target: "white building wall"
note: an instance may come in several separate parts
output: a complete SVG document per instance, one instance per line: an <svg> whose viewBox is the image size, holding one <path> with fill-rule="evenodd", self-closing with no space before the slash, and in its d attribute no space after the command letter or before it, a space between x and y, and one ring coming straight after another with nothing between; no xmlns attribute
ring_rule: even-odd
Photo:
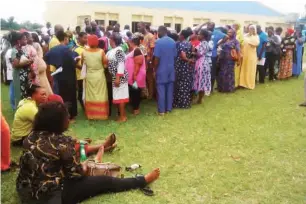
<svg viewBox="0 0 306 204"><path fill-rule="evenodd" d="M142 8L138 7L114 6L108 4L98 3L75 2L55 1L46 1L46 11L44 15L45 20L51 22L52 25L61 24L66 27L74 28L77 24L77 16L90 15L92 20L95 18L95 12L110 13L114 13L118 14L118 21L122 27L126 24L132 26L132 15L144 15L153 16L151 24L155 26L164 25L164 16L178 17L183 19L182 29L194 25L194 18L200 18L209 19L217 24L222 24L221 20L233 20L239 23L243 26L247 24L246 21L255 21L264 28L271 25L278 26L282 24L282 28L288 27L283 17L259 16L255 15L241 14L208 12L176 10L168 9ZM108 25L108 18L105 19L105 25ZM170 26L174 28L174 24Z"/></svg>

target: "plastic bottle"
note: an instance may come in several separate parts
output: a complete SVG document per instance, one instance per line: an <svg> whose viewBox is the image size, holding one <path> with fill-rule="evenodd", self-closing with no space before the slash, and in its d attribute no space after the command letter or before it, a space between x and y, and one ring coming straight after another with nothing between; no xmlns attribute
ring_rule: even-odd
<svg viewBox="0 0 306 204"><path fill-rule="evenodd" d="M87 159L85 149L84 143L80 143L80 161L83 162Z"/></svg>
<svg viewBox="0 0 306 204"><path fill-rule="evenodd" d="M141 168L141 165L137 164L132 164L130 167L126 167L126 171L133 171L139 168Z"/></svg>

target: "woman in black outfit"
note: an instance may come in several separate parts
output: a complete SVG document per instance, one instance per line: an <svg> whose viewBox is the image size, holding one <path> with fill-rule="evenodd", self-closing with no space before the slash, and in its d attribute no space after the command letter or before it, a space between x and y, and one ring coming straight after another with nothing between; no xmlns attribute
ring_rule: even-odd
<svg viewBox="0 0 306 204"><path fill-rule="evenodd" d="M76 154L75 147L76 141L68 136L64 136L63 132L67 130L69 126L69 114L65 106L59 102L50 102L40 106L34 122L33 132L24 140L24 147L27 151L23 153L20 159L20 171L17 178L16 187L22 203L53 204L76 204L89 198L103 193L118 192L124 191L132 189L141 188L154 181L158 178L160 173L159 169L155 169L144 177L128 178L123 179L106 176L86 176L87 168L86 161L80 164L80 159Z"/></svg>

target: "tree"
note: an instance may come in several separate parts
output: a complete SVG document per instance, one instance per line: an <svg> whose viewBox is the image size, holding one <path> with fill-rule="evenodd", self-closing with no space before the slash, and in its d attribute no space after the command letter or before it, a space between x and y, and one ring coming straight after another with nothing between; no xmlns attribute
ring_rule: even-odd
<svg viewBox="0 0 306 204"><path fill-rule="evenodd" d="M13 16L9 17L7 21L8 22L7 26L8 25L9 30L19 30L20 28L19 24L18 23L13 20L15 20Z"/></svg>
<svg viewBox="0 0 306 204"><path fill-rule="evenodd" d="M16 22L15 21L14 16L10 17L6 20L1 18L1 29L4 30L18 30L22 28L23 28L30 31L34 31L43 27L43 25L37 23L33 23L29 21L26 21L20 24Z"/></svg>

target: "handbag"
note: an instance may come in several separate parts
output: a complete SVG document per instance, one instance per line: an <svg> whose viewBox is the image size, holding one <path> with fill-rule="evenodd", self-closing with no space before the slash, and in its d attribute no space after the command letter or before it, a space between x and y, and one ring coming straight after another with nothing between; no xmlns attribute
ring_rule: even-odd
<svg viewBox="0 0 306 204"><path fill-rule="evenodd" d="M235 48L232 48L230 52L231 56L234 61L238 61L239 59L238 53L237 52Z"/></svg>
<svg viewBox="0 0 306 204"><path fill-rule="evenodd" d="M90 176L102 176L102 175L114 177L122 177L121 171L121 167L119 165L111 163L102 163L96 162L93 160L88 160L87 165L88 170L87 171L87 175Z"/></svg>

